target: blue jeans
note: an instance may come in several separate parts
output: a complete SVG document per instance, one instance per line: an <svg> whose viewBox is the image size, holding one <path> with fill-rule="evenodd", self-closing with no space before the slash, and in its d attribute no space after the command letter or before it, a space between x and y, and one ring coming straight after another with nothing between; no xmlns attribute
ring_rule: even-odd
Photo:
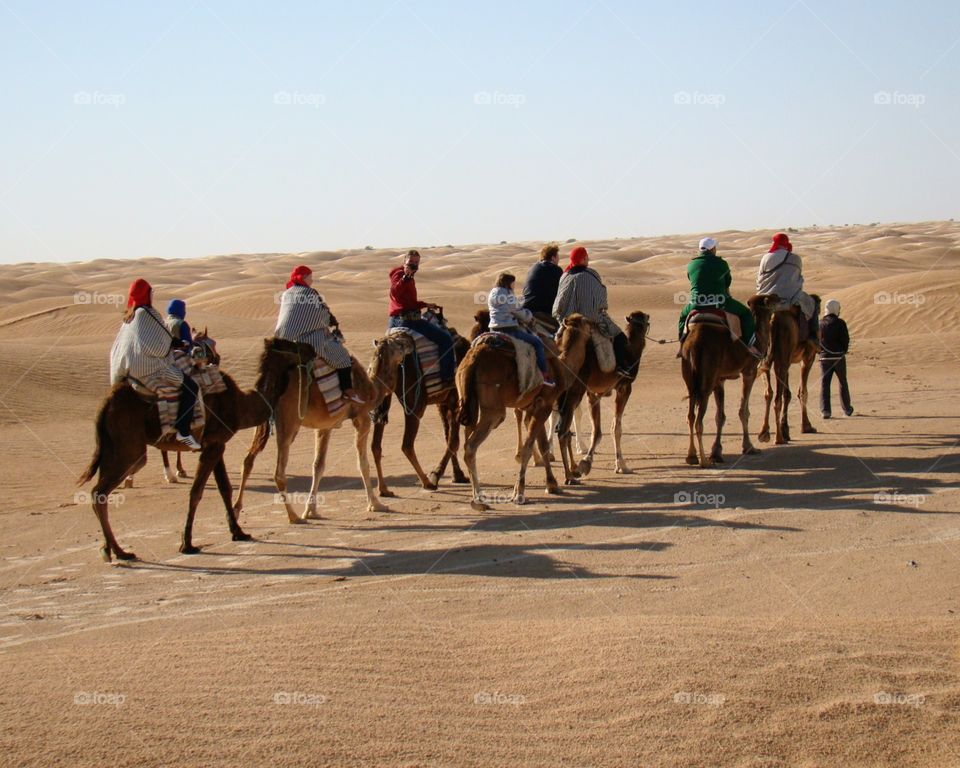
<svg viewBox="0 0 960 768"><path fill-rule="evenodd" d="M449 332L439 326L435 325L424 320L406 321L396 316L390 316L388 320L388 328L402 327L416 331L432 342L438 345L440 374L442 380L450 381L454 379L456 366L453 339Z"/></svg>
<svg viewBox="0 0 960 768"><path fill-rule="evenodd" d="M492 329L511 336L517 339L530 344L534 347L536 354L536 358L538 367L542 373L549 374L549 370L546 359L544 345L541 339L534 334L523 331L516 327Z"/></svg>

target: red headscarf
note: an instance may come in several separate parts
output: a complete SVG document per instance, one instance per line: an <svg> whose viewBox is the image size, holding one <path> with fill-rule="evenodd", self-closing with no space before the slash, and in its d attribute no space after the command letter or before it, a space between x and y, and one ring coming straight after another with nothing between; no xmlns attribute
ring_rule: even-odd
<svg viewBox="0 0 960 768"><path fill-rule="evenodd" d="M151 285L145 280L138 278L130 285L126 307L129 309L134 309L141 306L151 306L151 301L150 296L152 289Z"/></svg>
<svg viewBox="0 0 960 768"><path fill-rule="evenodd" d="M586 264L588 255L587 249L581 245L571 250L569 257L569 263L565 270L568 271L574 267Z"/></svg>
<svg viewBox="0 0 960 768"><path fill-rule="evenodd" d="M286 288L290 288L296 285L307 286L303 279L312 274L312 270L308 267L304 265L299 265L292 270L289 281L286 284Z"/></svg>
<svg viewBox="0 0 960 768"><path fill-rule="evenodd" d="M772 240L772 244L768 252L771 253L784 247L788 252L792 250L792 245L787 234L783 233L777 233Z"/></svg>

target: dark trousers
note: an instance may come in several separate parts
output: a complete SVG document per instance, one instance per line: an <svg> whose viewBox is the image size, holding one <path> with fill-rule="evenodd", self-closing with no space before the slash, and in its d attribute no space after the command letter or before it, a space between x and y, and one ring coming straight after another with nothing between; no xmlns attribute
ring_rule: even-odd
<svg viewBox="0 0 960 768"><path fill-rule="evenodd" d="M456 366L453 339L449 332L438 326L423 320L406 321L396 316L390 316L388 322L388 328L404 327L416 331L438 346L440 374L442 380L450 381L454 379Z"/></svg>
<svg viewBox="0 0 960 768"><path fill-rule="evenodd" d="M335 369L338 377L338 382L342 392L346 392L348 390L353 389L352 374L352 367L349 367L341 369Z"/></svg>
<svg viewBox="0 0 960 768"><path fill-rule="evenodd" d="M538 368L543 373L549 373L549 369L547 364L544 345L541 339L534 334L526 332L516 327L509 327L493 329L518 339L533 346L535 351Z"/></svg>
<svg viewBox="0 0 960 768"><path fill-rule="evenodd" d="M844 413L848 414L852 412L851 398L846 373L846 365L845 356L834 360L820 359L821 369L821 413L826 414L831 414L831 406L830 402L831 392L831 384L835 373L839 382L841 403Z"/></svg>
<svg viewBox="0 0 960 768"><path fill-rule="evenodd" d="M628 340L624 332L620 332L612 339L618 370L626 373L631 378L636 376L639 361L636 358L630 349Z"/></svg>
<svg viewBox="0 0 960 768"><path fill-rule="evenodd" d="M184 375L183 383L180 391L178 407L178 413L175 424L178 432L181 436L186 436L190 434L190 427L192 419L193 411L197 399L198 385L190 376Z"/></svg>

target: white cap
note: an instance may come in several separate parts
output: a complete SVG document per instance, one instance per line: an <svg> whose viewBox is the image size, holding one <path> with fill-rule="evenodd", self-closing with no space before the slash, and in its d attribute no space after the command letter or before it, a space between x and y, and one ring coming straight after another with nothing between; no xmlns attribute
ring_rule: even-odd
<svg viewBox="0 0 960 768"><path fill-rule="evenodd" d="M718 243L716 239L710 237L706 237L700 241L699 246L700 251L708 251L713 249L717 247Z"/></svg>
<svg viewBox="0 0 960 768"><path fill-rule="evenodd" d="M840 302L835 299L830 299L825 303L824 312L825 315L830 314L839 315L841 308Z"/></svg>

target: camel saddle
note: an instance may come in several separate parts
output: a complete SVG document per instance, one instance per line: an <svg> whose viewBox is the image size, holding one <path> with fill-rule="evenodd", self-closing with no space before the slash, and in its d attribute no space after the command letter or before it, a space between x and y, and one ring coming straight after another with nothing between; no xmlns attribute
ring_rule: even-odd
<svg viewBox="0 0 960 768"><path fill-rule="evenodd" d="M390 338L405 337L410 340L408 358L412 356L415 361L421 383L426 390L429 397L442 390L445 382L441 379L439 361L439 346L421 334L409 328L398 327L389 329L386 334ZM452 382L447 382L447 389L453 386ZM433 322L440 327L444 327L438 322Z"/></svg>
<svg viewBox="0 0 960 768"><path fill-rule="evenodd" d="M491 348L513 353L516 360L518 381L521 399L543 384L543 378L536 363L536 352L533 345L516 338L507 334L495 331L488 331L479 335L472 343L471 347L487 346Z"/></svg>
<svg viewBox="0 0 960 768"><path fill-rule="evenodd" d="M733 336L734 330L734 325L739 326L739 319L734 315L720 308L712 307L694 308L687 316L683 333L681 338L685 338L688 334L692 325L701 324L711 325L728 329ZM735 335L739 337L739 330Z"/></svg>

